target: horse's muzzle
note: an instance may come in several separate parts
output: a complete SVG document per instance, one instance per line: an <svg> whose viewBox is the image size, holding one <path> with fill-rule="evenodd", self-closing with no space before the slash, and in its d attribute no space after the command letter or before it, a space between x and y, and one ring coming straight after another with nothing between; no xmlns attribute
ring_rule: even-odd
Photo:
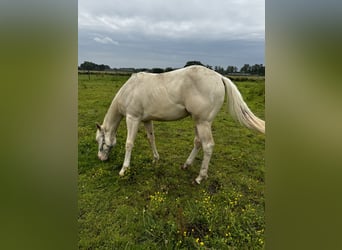
<svg viewBox="0 0 342 250"><path fill-rule="evenodd" d="M108 160L108 156L105 155L101 153L98 153L98 157L101 161L105 161Z"/></svg>

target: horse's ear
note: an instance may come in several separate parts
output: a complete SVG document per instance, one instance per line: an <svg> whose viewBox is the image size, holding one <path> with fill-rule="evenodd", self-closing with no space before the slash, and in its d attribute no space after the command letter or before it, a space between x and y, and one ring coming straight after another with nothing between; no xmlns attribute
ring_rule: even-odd
<svg viewBox="0 0 342 250"><path fill-rule="evenodd" d="M101 125L100 124L96 122L96 126L98 130L101 130Z"/></svg>

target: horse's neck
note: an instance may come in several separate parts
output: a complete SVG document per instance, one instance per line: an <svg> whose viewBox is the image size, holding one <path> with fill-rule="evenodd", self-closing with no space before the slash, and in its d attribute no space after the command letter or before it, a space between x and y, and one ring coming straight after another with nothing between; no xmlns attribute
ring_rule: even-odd
<svg viewBox="0 0 342 250"><path fill-rule="evenodd" d="M104 126L106 130L110 132L110 134L116 133L117 130L121 120L122 120L122 116L119 111L115 101L111 103L111 105L107 112L104 119L103 126Z"/></svg>

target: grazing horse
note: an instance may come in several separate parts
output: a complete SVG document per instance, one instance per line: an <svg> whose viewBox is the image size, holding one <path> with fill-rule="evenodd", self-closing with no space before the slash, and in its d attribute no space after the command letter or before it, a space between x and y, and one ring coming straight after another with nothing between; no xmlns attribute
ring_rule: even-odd
<svg viewBox="0 0 342 250"><path fill-rule="evenodd" d="M214 143L211 129L211 125L216 115L224 102L225 94L227 94L229 112L234 118L247 127L265 133L265 122L254 115L247 106L236 86L227 78L210 69L200 66L192 66L161 74L141 73L133 74L121 88L115 96L101 125L97 123L96 139L99 145L98 150L98 158L103 161L107 160L110 151L116 143L116 133L120 122L125 116L127 125L127 133L125 157L122 168L119 173L122 177L130 165L131 153L138 129L139 123L143 122L146 129L148 139L152 149L155 162L160 158L156 147L152 121L174 121L189 116L193 118L195 125L195 133L194 146L182 169L191 166L201 146L204 152L200 171L198 176L195 180L197 184L208 177L208 165L213 151Z"/></svg>

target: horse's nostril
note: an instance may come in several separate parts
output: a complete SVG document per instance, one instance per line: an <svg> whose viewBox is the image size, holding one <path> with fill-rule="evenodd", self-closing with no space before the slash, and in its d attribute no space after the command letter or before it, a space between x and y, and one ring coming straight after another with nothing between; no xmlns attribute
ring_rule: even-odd
<svg viewBox="0 0 342 250"><path fill-rule="evenodd" d="M102 162L103 158L103 155L99 153L98 152L98 157Z"/></svg>
<svg viewBox="0 0 342 250"><path fill-rule="evenodd" d="M104 155L99 153L98 156L98 157L101 161L105 161L109 158L108 157Z"/></svg>

